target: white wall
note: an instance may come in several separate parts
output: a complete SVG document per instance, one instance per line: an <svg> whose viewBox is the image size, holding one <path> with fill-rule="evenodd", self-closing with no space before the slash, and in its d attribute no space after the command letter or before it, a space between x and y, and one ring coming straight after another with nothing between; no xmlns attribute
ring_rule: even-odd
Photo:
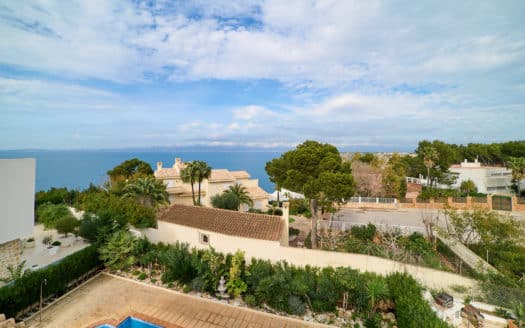
<svg viewBox="0 0 525 328"><path fill-rule="evenodd" d="M4 243L18 238L30 236L33 232L34 220L35 169L36 167L35 159L0 159L0 243Z"/></svg>
<svg viewBox="0 0 525 328"><path fill-rule="evenodd" d="M280 246L280 242L245 238L225 235L169 223L162 221L158 221L158 229L142 229L141 231L153 242L175 243L177 241L188 243L190 247L205 248L212 246L219 252L228 253L233 253L239 249L245 252L246 259L254 258L265 259L274 262L283 261L300 266L308 265L322 267L349 267L363 271L373 272L384 275L393 272L407 272L412 275L424 285L430 288L449 289L453 285L460 285L468 287L476 285L474 280L451 273L402 263L378 257L349 253L324 251ZM199 242L199 233L205 233L209 235L210 246L205 245Z"/></svg>

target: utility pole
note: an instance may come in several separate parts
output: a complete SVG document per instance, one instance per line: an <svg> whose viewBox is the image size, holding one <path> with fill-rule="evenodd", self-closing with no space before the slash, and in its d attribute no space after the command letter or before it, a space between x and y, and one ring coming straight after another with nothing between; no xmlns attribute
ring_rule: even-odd
<svg viewBox="0 0 525 328"><path fill-rule="evenodd" d="M39 318L40 324L42 321L42 315L43 297L43 286L47 285L47 280L45 277L41 283L40 288L40 305L39 314Z"/></svg>

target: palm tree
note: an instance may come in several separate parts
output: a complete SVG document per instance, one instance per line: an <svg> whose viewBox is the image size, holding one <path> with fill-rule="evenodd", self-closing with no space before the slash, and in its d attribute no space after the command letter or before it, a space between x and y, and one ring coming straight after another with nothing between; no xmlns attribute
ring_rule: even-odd
<svg viewBox="0 0 525 328"><path fill-rule="evenodd" d="M201 206L201 184L204 179L208 179L210 178L212 169L206 162L202 161L196 161L194 162L195 168L195 174L196 180L198 183L198 199L197 204Z"/></svg>
<svg viewBox="0 0 525 328"><path fill-rule="evenodd" d="M516 319L516 324L520 327L525 327L525 306L523 303L519 302L513 302L512 305L512 310Z"/></svg>
<svg viewBox="0 0 525 328"><path fill-rule="evenodd" d="M377 310L377 306L379 305L379 301L387 298L389 294L388 287L383 279L373 279L368 281L366 285L366 296L368 300L370 309L369 316L370 318L373 317Z"/></svg>
<svg viewBox="0 0 525 328"><path fill-rule="evenodd" d="M430 146L425 146L427 147L424 147L422 152L424 165L426 166L427 170L427 186L429 185L430 177L430 169L433 168L438 158L438 153L436 149L434 147Z"/></svg>
<svg viewBox="0 0 525 328"><path fill-rule="evenodd" d="M168 204L169 200L168 195L166 191L166 186L160 181L155 179L155 177L147 176L149 177L137 178L128 182L124 188L124 193L123 198L132 198L136 199L139 204L150 207L156 207L160 204Z"/></svg>
<svg viewBox="0 0 525 328"><path fill-rule="evenodd" d="M251 198L249 197L247 189L245 187L238 183L235 184L230 186L229 186L228 190L225 191L225 193L231 193L235 195L239 200L240 201L238 209L239 210L241 204L245 204L249 206L253 206L253 202Z"/></svg>
<svg viewBox="0 0 525 328"><path fill-rule="evenodd" d="M515 179L517 186L517 196L520 197L521 195L520 184L521 180L525 178L525 158L523 157L509 157L509 158L506 163L506 167L512 171L512 177L514 181Z"/></svg>
<svg viewBox="0 0 525 328"><path fill-rule="evenodd" d="M182 169L181 174L181 180L185 183L190 183L192 192L192 195L193 205L196 205L194 186L194 184L196 180L196 168L197 170L196 162L192 161L192 162L187 163L184 169ZM200 195L200 189L199 191L199 197Z"/></svg>
<svg viewBox="0 0 525 328"><path fill-rule="evenodd" d="M7 266L7 270L9 271L9 276L4 278L0 278L0 281L6 283L11 281L15 281L21 278L29 271L31 270L27 269L23 270L26 262L25 260L21 262L16 266L12 266L12 265Z"/></svg>

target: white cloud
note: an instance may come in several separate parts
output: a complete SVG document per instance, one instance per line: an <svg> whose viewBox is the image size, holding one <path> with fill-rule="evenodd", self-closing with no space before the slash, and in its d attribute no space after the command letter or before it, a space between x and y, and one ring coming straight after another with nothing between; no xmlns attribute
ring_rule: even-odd
<svg viewBox="0 0 525 328"><path fill-rule="evenodd" d="M234 109L233 113L235 119L247 121L256 120L264 118L269 118L276 117L278 114L264 107L255 105L250 105L235 109Z"/></svg>
<svg viewBox="0 0 525 328"><path fill-rule="evenodd" d="M0 65L25 72L37 72L38 78L0 78L0 111L73 109L106 111L127 109L131 112L125 116L152 143L173 139L196 144L207 138L211 142L284 145L299 142L306 138L320 138L343 145L380 143L391 139L405 142L423 137L512 137L521 138L518 126L524 122L525 27L521 15L522 4L518 1L485 4L469 3L459 6L452 0L435 3L344 0L283 1L279 0L223 1L210 2L201 0L188 2L156 1L113 2L100 0L44 1L8 1L0 7ZM287 96L268 100L256 94L233 104L210 105L205 111L175 115L182 111L168 103L142 108L124 95L101 88L76 85L100 80L150 87L159 81L166 87L197 81L233 80L237 81L272 80L283 84ZM101 120L107 129L116 118L99 116L90 121ZM159 132L148 131L146 121ZM479 129L487 131L483 136Z"/></svg>

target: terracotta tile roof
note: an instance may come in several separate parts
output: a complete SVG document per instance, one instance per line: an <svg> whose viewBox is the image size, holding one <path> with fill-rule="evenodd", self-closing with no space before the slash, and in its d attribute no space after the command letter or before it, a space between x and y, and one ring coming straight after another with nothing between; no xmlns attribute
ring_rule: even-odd
<svg viewBox="0 0 525 328"><path fill-rule="evenodd" d="M243 170L238 170L240 171L230 171L231 174L237 179L250 178L250 174L247 172Z"/></svg>
<svg viewBox="0 0 525 328"><path fill-rule="evenodd" d="M234 181L235 179L235 177L231 174L229 170L225 169L212 169L211 175L209 181Z"/></svg>
<svg viewBox="0 0 525 328"><path fill-rule="evenodd" d="M203 207L179 205L172 205L157 218L161 221L177 224L227 235L249 238L276 241L280 240L281 236L281 231L285 227L280 217L276 216L242 212Z"/></svg>
<svg viewBox="0 0 525 328"><path fill-rule="evenodd" d="M269 194L260 187L256 186L258 187L252 187L246 188L250 198L254 199L267 198L269 197Z"/></svg>

